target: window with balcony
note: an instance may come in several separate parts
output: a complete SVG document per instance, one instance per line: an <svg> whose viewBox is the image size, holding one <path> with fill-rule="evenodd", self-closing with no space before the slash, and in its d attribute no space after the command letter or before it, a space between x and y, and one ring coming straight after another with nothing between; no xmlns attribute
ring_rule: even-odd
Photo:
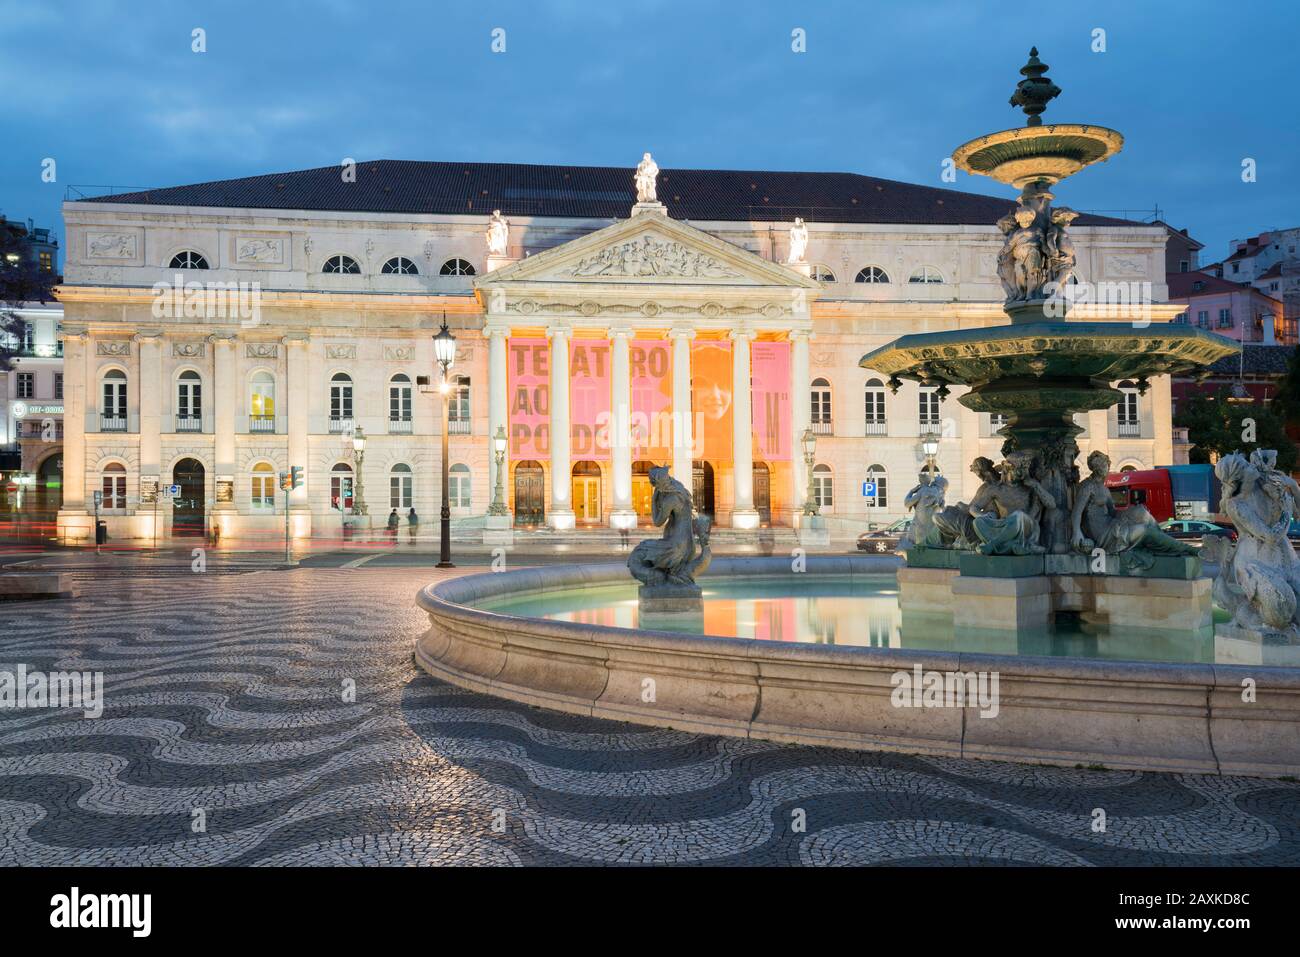
<svg viewBox="0 0 1300 957"><path fill-rule="evenodd" d="M470 377L456 376L453 381L449 398L448 418L449 426L449 434L470 434L471 428L470 388L471 384Z"/></svg>
<svg viewBox="0 0 1300 957"><path fill-rule="evenodd" d="M250 379L249 433L275 433L275 378L269 371L258 371Z"/></svg>
<svg viewBox="0 0 1300 957"><path fill-rule="evenodd" d="M202 432L201 381L199 374L191 370L187 370L180 375L177 382L176 421L175 432Z"/></svg>
<svg viewBox="0 0 1300 957"><path fill-rule="evenodd" d="M332 376L330 389L329 410L329 429L333 434L352 431L353 405L353 384L350 376L344 373L337 373Z"/></svg>
<svg viewBox="0 0 1300 957"><path fill-rule="evenodd" d="M1218 317L1217 324L1218 328L1226 328L1234 326L1231 308L1221 308L1218 312Z"/></svg>
<svg viewBox="0 0 1300 957"><path fill-rule="evenodd" d="M939 428L940 421L940 401L935 387L923 386L919 389L918 398L919 423L922 432Z"/></svg>
<svg viewBox="0 0 1300 957"><path fill-rule="evenodd" d="M389 433L410 433L412 426L412 389L410 380L407 375L399 373L393 376L389 385Z"/></svg>
<svg viewBox="0 0 1300 957"><path fill-rule="evenodd" d="M867 435L887 435L887 426L885 406L885 385L879 378L872 378L866 382L864 391L865 399L865 431Z"/></svg>
<svg viewBox="0 0 1300 957"><path fill-rule="evenodd" d="M1120 382L1119 388L1122 394L1121 399L1116 408L1117 412L1117 429L1119 437L1140 437L1141 432L1140 419L1139 395L1135 385L1131 381Z"/></svg>
<svg viewBox="0 0 1300 957"><path fill-rule="evenodd" d="M827 379L820 377L812 381L810 394L811 408L811 426L814 434L823 435L828 435L832 434L831 386Z"/></svg>
<svg viewBox="0 0 1300 957"><path fill-rule="evenodd" d="M127 376L123 371L114 369L107 372L102 382L101 421L101 431L127 431Z"/></svg>

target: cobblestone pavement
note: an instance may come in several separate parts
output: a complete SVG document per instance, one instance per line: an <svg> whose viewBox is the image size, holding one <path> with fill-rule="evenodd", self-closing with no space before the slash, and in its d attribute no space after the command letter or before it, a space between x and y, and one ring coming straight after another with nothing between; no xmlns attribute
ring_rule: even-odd
<svg viewBox="0 0 1300 957"><path fill-rule="evenodd" d="M88 721L78 711L0 710L0 864L587 864L592 863L1102 865L1300 864L1300 784L1268 780L1053 768L808 748L682 733L561 715L466 692L431 679L412 665L412 646L427 622L412 600L432 570L362 568L84 580L81 601L0 605L0 670L103 670L106 704L102 717ZM1095 808L1105 809L1106 831L1092 831ZM343 700L346 681L356 682L355 702Z"/></svg>

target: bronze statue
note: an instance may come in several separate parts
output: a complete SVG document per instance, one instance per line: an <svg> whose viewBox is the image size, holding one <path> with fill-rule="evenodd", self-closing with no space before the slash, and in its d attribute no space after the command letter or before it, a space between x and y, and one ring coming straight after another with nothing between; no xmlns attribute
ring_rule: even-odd
<svg viewBox="0 0 1300 957"><path fill-rule="evenodd" d="M1105 482L1110 466L1110 458L1102 451L1093 451L1086 461L1091 474L1076 486L1071 514L1072 545L1076 551L1088 552L1098 547L1108 554L1132 553L1127 556L1140 565L1150 566L1154 555L1184 556L1196 554L1196 549L1165 534L1145 506L1132 505L1122 511L1117 508Z"/></svg>
<svg viewBox="0 0 1300 957"><path fill-rule="evenodd" d="M694 586L694 576L706 568L711 557L708 542L708 518L693 519L691 495L680 482L672 477L667 466L658 466L650 469L649 478L653 488L651 514L653 524L664 528L662 538L641 541L628 558L627 566L633 577L647 586ZM703 529L702 546L697 552L696 535Z"/></svg>

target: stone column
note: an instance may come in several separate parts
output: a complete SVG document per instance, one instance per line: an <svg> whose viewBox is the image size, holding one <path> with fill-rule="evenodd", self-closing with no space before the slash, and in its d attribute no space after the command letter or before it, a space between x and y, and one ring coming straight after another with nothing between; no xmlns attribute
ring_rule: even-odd
<svg viewBox="0 0 1300 957"><path fill-rule="evenodd" d="M1145 464L1149 469L1173 463L1173 432L1172 417L1166 412L1171 408L1172 400L1171 377L1167 375L1151 376L1148 394L1149 400L1143 410L1144 415L1163 411L1167 414L1153 414L1153 460Z"/></svg>
<svg viewBox="0 0 1300 957"><path fill-rule="evenodd" d="M631 409L630 364L630 341L634 332L628 327L610 328L611 352L611 405L612 419L609 431L611 450L613 485L613 506L610 517L610 526L616 528L635 528L637 517L632 501L632 454L630 429Z"/></svg>
<svg viewBox="0 0 1300 957"><path fill-rule="evenodd" d="M694 329L674 328L668 333L673 342L673 476L689 490L693 489L693 421L691 375L691 355L690 344L695 335Z"/></svg>
<svg viewBox="0 0 1300 957"><path fill-rule="evenodd" d="M488 449L489 469L488 502L492 501L498 480L494 440L499 428L504 428L509 435L508 410L507 342L509 330L503 327L490 327L484 330L489 337L488 348L489 367L488 372L489 406L488 423ZM509 474L509 452L502 464L502 478L503 486ZM510 527L511 521L510 516L489 516L504 527ZM508 504L508 491L505 496ZM498 520L504 518L504 523Z"/></svg>
<svg viewBox="0 0 1300 957"><path fill-rule="evenodd" d="M550 417L549 429L551 454L551 499L547 517L548 525L557 530L574 528L576 519L571 500L571 466L570 462L571 430L569 391L569 345L570 329L559 326L547 328L547 336L550 341L550 387L549 391Z"/></svg>
<svg viewBox="0 0 1300 957"><path fill-rule="evenodd" d="M791 352L791 417L792 429L791 440L792 488L789 500L791 504L793 524L802 524L802 507L807 500L808 477L803 451L802 442L805 431L811 427L810 372L810 344L811 332L807 330L794 330L790 332Z"/></svg>
<svg viewBox="0 0 1300 957"><path fill-rule="evenodd" d="M733 342L733 389L732 398L733 420L733 481L734 497L731 523L733 528L753 529L758 527L760 517L753 504L753 473L750 342L755 338L755 333L746 329L734 330L730 335Z"/></svg>
<svg viewBox="0 0 1300 957"><path fill-rule="evenodd" d="M64 367L66 371L64 391L64 420L62 502L57 519L59 539L67 542L93 540L92 520L86 509L86 431L88 395L95 384L88 379L86 355L89 350L89 341L85 333L64 332Z"/></svg>
<svg viewBox="0 0 1300 957"><path fill-rule="evenodd" d="M213 383L211 399L214 415L214 441L216 481L216 510L233 511L235 507L233 500L236 466L235 424L241 397L236 378L236 354L237 338L233 335L213 335L209 340L213 349Z"/></svg>
<svg viewBox="0 0 1300 957"><path fill-rule="evenodd" d="M159 332L138 333L133 338L138 350L138 383L136 391L136 409L139 434L139 464L138 485L140 506L137 514L142 516L150 535L160 538L165 535L167 510L155 501L159 486L165 477L160 472L162 406L164 399L161 356L162 338ZM175 417L175 396L171 396L168 403Z"/></svg>
<svg viewBox="0 0 1300 957"><path fill-rule="evenodd" d="M298 466L303 469L304 484L290 493L291 528L294 537L309 537L311 533L311 510L309 488L312 479L309 458L309 410L312 387L309 377L308 337L304 335L285 336L281 343L286 352L286 381L282 400L277 393L277 403L282 402L287 406L288 449L289 467Z"/></svg>

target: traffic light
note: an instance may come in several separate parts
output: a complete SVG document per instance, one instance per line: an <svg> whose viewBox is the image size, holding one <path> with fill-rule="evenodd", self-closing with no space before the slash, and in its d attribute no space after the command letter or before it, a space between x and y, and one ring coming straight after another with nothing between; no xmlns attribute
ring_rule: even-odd
<svg viewBox="0 0 1300 957"><path fill-rule="evenodd" d="M281 490L286 491L290 489L290 473L286 471L280 471L279 476L279 487Z"/></svg>
<svg viewBox="0 0 1300 957"><path fill-rule="evenodd" d="M291 466L291 488L296 489L303 486L304 482L303 475L303 468L298 466Z"/></svg>

